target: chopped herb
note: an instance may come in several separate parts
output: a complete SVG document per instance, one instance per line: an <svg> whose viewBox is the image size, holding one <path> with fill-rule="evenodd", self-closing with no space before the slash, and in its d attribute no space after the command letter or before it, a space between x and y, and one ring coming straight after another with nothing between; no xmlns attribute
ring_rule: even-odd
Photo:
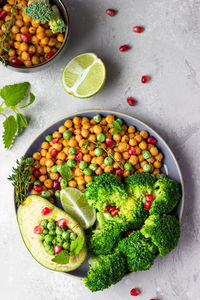
<svg viewBox="0 0 200 300"><path fill-rule="evenodd" d="M69 255L67 250L62 250L62 251L55 255L53 259L50 261L52 261L59 264L67 264L69 261Z"/></svg>
<svg viewBox="0 0 200 300"><path fill-rule="evenodd" d="M117 120L113 120L112 125L113 123L114 130L112 131L112 135L120 133L122 131L122 127L119 121Z"/></svg>

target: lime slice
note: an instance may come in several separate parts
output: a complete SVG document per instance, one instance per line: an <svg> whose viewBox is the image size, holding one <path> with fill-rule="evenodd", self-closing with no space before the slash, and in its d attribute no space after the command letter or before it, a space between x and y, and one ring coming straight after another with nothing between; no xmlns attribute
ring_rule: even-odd
<svg viewBox="0 0 200 300"><path fill-rule="evenodd" d="M79 98L87 98L92 96L100 91L103 86L105 82L106 76L106 71L105 66L102 60L97 57L94 53L84 53L74 58L68 63L63 72L62 77L62 82L63 86L68 93L73 95Z"/></svg>
<svg viewBox="0 0 200 300"><path fill-rule="evenodd" d="M84 196L84 194L79 190L75 188L71 188L69 187L61 190L61 197L60 197L62 205L64 210L77 220L80 225L85 229L87 229L91 227L95 222L96 218L96 210L88 205L88 203Z"/></svg>

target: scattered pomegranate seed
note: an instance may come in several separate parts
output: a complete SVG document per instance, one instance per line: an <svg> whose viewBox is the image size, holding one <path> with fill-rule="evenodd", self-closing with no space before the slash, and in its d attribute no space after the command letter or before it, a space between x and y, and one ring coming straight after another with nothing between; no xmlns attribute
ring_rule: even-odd
<svg viewBox="0 0 200 300"><path fill-rule="evenodd" d="M154 298L152 299L149 300L158 300Z"/></svg>
<svg viewBox="0 0 200 300"><path fill-rule="evenodd" d="M33 232L36 234L41 234L43 231L43 227L39 225L37 226L35 226Z"/></svg>
<svg viewBox="0 0 200 300"><path fill-rule="evenodd" d="M147 138L147 143L155 145L153 144L156 144L156 139L154 137L150 136Z"/></svg>
<svg viewBox="0 0 200 300"><path fill-rule="evenodd" d="M7 12L5 10L1 10L3 11L0 11L0 20L4 20L7 15Z"/></svg>
<svg viewBox="0 0 200 300"><path fill-rule="evenodd" d="M116 210L116 206L111 206L110 211L115 211Z"/></svg>
<svg viewBox="0 0 200 300"><path fill-rule="evenodd" d="M114 144L113 140L110 138L106 138L106 141L105 142L108 147L112 147Z"/></svg>
<svg viewBox="0 0 200 300"><path fill-rule="evenodd" d="M62 180L63 179L62 176L60 176L57 181L58 181L59 184Z"/></svg>
<svg viewBox="0 0 200 300"><path fill-rule="evenodd" d="M22 61L16 58L14 58L11 60L11 64L15 66L22 66L23 65Z"/></svg>
<svg viewBox="0 0 200 300"><path fill-rule="evenodd" d="M128 153L131 155L135 155L136 153L136 151L134 147L132 146L131 145L128 149Z"/></svg>
<svg viewBox="0 0 200 300"><path fill-rule="evenodd" d="M121 51L119 52L124 52L130 49L131 48L127 45L122 45L123 46L120 46L119 50Z"/></svg>
<svg viewBox="0 0 200 300"><path fill-rule="evenodd" d="M151 77L147 75L143 75L141 79L142 84L143 83L146 83L150 81L151 79Z"/></svg>
<svg viewBox="0 0 200 300"><path fill-rule="evenodd" d="M111 216L114 217L116 215L118 215L119 210L117 209L113 211L111 211Z"/></svg>
<svg viewBox="0 0 200 300"><path fill-rule="evenodd" d="M137 33L142 33L144 31L144 27L140 26L134 26L133 29L134 32Z"/></svg>
<svg viewBox="0 0 200 300"><path fill-rule="evenodd" d="M156 198L151 194L147 194L149 195L146 195L145 199L148 201L152 201Z"/></svg>
<svg viewBox="0 0 200 300"><path fill-rule="evenodd" d="M20 36L23 42L27 43L30 42L31 38L31 36L27 33L22 33Z"/></svg>
<svg viewBox="0 0 200 300"><path fill-rule="evenodd" d="M108 205L107 205L104 211L104 213L106 213L110 211L111 209L112 208Z"/></svg>
<svg viewBox="0 0 200 300"><path fill-rule="evenodd" d="M53 181L53 188L54 190L58 190L60 187L60 183L57 181Z"/></svg>
<svg viewBox="0 0 200 300"><path fill-rule="evenodd" d="M106 12L106 14L113 17L114 16L118 13L117 12L115 9L107 9Z"/></svg>
<svg viewBox="0 0 200 300"><path fill-rule="evenodd" d="M127 237L134 231L132 230L128 230L126 234Z"/></svg>
<svg viewBox="0 0 200 300"><path fill-rule="evenodd" d="M59 138L53 138L52 141L53 145L54 144L59 142Z"/></svg>
<svg viewBox="0 0 200 300"><path fill-rule="evenodd" d="M50 51L47 55L47 59L48 59L52 58L55 54L57 52L53 51Z"/></svg>
<svg viewBox="0 0 200 300"><path fill-rule="evenodd" d="M50 213L51 211L49 207L46 207L42 209L41 213L42 215L46 215Z"/></svg>
<svg viewBox="0 0 200 300"><path fill-rule="evenodd" d="M127 102L130 106L134 106L136 104L136 100L134 98L130 97L127 98Z"/></svg>
<svg viewBox="0 0 200 300"><path fill-rule="evenodd" d="M30 184L28 188L30 192L33 188L33 184Z"/></svg>
<svg viewBox="0 0 200 300"><path fill-rule="evenodd" d="M130 292L131 296L137 296L141 294L139 293L141 293L139 289L135 288L133 288Z"/></svg>
<svg viewBox="0 0 200 300"><path fill-rule="evenodd" d="M82 152L80 152L76 155L75 160L80 162L81 161L83 160L83 156Z"/></svg>
<svg viewBox="0 0 200 300"><path fill-rule="evenodd" d="M120 168L119 168L115 170L115 174L118 176L123 176L124 172L125 171Z"/></svg>
<svg viewBox="0 0 200 300"><path fill-rule="evenodd" d="M59 152L55 149L52 149L50 153L52 158L56 157L58 153Z"/></svg>
<svg viewBox="0 0 200 300"><path fill-rule="evenodd" d="M57 254L62 251L62 249L59 245L55 245L57 246L54 246L54 253Z"/></svg>
<svg viewBox="0 0 200 300"><path fill-rule="evenodd" d="M151 206L151 202L150 201L146 201L144 204L145 211L146 210L150 210Z"/></svg>
<svg viewBox="0 0 200 300"><path fill-rule="evenodd" d="M33 173L34 177L39 178L41 174L39 170L37 169L35 169Z"/></svg>
<svg viewBox="0 0 200 300"><path fill-rule="evenodd" d="M58 219L57 223L60 228L64 228L67 224L67 220L63 218L59 220Z"/></svg>
<svg viewBox="0 0 200 300"><path fill-rule="evenodd" d="M43 187L40 185L35 185L34 188L35 191L39 193L41 193L43 191Z"/></svg>

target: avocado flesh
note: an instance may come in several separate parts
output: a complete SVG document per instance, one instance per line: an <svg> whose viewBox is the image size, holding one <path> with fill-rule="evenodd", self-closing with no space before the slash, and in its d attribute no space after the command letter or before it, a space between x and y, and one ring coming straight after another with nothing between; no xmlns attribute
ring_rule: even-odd
<svg viewBox="0 0 200 300"><path fill-rule="evenodd" d="M40 224L41 221L45 219L51 219L58 220L64 217L68 222L66 226L74 232L80 237L85 237L84 232L78 223L69 215L62 210L56 207L44 198L34 195L32 195L27 197L27 198L22 205L20 205L17 211L17 218L21 234L25 244L31 254L40 264L49 269L57 271L68 272L77 269L84 261L87 255L87 250L85 244L84 246L78 255L70 256L68 264L61 264L55 263L51 261L54 256L47 254L41 241L39 240L38 235L33 233L34 227ZM40 213L44 207L48 207L52 210L50 213L44 216Z"/></svg>

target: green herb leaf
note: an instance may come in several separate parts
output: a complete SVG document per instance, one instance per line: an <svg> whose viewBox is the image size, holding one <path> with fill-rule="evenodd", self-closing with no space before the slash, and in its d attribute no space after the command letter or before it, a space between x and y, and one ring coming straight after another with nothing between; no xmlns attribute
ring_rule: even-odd
<svg viewBox="0 0 200 300"><path fill-rule="evenodd" d="M28 127L28 122L25 116L19 113L17 113L17 124L18 126L17 130L17 134L18 136L21 132L21 130L23 127L26 128Z"/></svg>
<svg viewBox="0 0 200 300"><path fill-rule="evenodd" d="M84 243L84 238L82 237L78 237L71 243L70 248L70 255L75 255L79 254L79 253L83 247Z"/></svg>
<svg viewBox="0 0 200 300"><path fill-rule="evenodd" d="M17 122L14 116L8 116L3 123L4 130L3 135L3 139L4 145L6 149L9 149L13 141L15 135L17 131Z"/></svg>
<svg viewBox="0 0 200 300"><path fill-rule="evenodd" d="M112 131L112 135L119 133L122 131L122 127L121 126L117 120L113 120L112 125L113 123L114 130Z"/></svg>
<svg viewBox="0 0 200 300"><path fill-rule="evenodd" d="M6 106L8 107L17 105L20 102L24 99L27 93L28 89L30 85L29 82L25 82L23 83L15 84L11 85L7 85L3 87L0 91L0 95L4 100Z"/></svg>
<svg viewBox="0 0 200 300"><path fill-rule="evenodd" d="M50 261L52 261L59 264L67 264L69 261L69 255L67 250L62 250L62 251L55 255L55 257Z"/></svg>
<svg viewBox="0 0 200 300"><path fill-rule="evenodd" d="M29 103L22 105L17 106L20 108L24 108L32 104L35 100L35 95L32 93L30 93L30 98Z"/></svg>
<svg viewBox="0 0 200 300"><path fill-rule="evenodd" d="M87 150L88 147L90 143L89 139L88 141L87 139L83 145L85 150Z"/></svg>
<svg viewBox="0 0 200 300"><path fill-rule="evenodd" d="M67 181L71 180L73 177L72 171L71 171L70 167L65 164L66 165L62 165L60 170L59 171L60 175L61 173L62 178L66 180Z"/></svg>

